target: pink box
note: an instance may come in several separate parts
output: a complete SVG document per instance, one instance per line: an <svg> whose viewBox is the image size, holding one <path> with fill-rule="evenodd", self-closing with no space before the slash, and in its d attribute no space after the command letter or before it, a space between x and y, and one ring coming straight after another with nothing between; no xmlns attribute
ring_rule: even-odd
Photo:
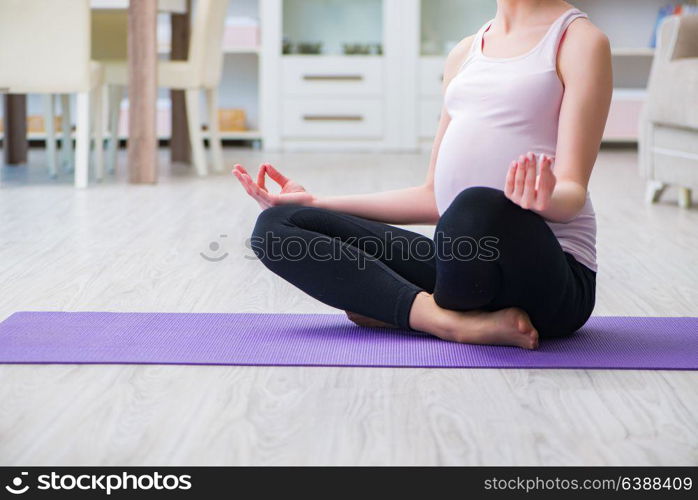
<svg viewBox="0 0 698 500"><path fill-rule="evenodd" d="M256 48L259 44L259 26L253 25L227 25L225 29L223 40L223 46L226 48L236 48L240 47L249 48Z"/></svg>
<svg viewBox="0 0 698 500"><path fill-rule="evenodd" d="M642 95L633 95L613 99L610 110L604 135L604 139L609 140L624 140L633 141L637 140L639 133L640 117L644 103Z"/></svg>

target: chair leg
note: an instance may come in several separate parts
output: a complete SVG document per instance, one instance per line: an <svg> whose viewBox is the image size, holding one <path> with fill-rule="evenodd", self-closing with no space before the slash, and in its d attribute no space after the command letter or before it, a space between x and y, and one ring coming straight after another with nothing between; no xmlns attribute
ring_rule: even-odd
<svg viewBox="0 0 698 500"><path fill-rule="evenodd" d="M209 141L212 159L213 168L215 172L223 172L223 155L222 144L219 127L218 114L218 90L214 88L212 89L206 89L206 95L208 110L208 119Z"/></svg>
<svg viewBox="0 0 698 500"><path fill-rule="evenodd" d="M651 204L658 203L667 188L666 184L656 181L649 181L647 185L646 198L646 203Z"/></svg>
<svg viewBox="0 0 698 500"><path fill-rule="evenodd" d="M205 160L205 156L199 109L199 99L200 95L198 89L189 89L185 91L186 110L189 134L191 144L192 160L197 173L201 176L207 176L207 168Z"/></svg>
<svg viewBox="0 0 698 500"><path fill-rule="evenodd" d="M114 85L108 87L108 132L109 136L108 140L107 157L107 170L110 174L116 171L117 158L119 145L119 124L120 118L121 102L123 95L123 87Z"/></svg>
<svg viewBox="0 0 698 500"><path fill-rule="evenodd" d="M61 131L62 135L61 140L61 161L66 171L71 172L75 169L75 152L73 149L73 122L70 107L70 94L61 94Z"/></svg>
<svg viewBox="0 0 698 500"><path fill-rule="evenodd" d="M102 181L104 176L104 119L103 112L105 96L105 88L101 86L91 90L91 104L92 108L91 129L94 135L94 153L95 177L97 181Z"/></svg>
<svg viewBox="0 0 698 500"><path fill-rule="evenodd" d="M88 185L89 174L90 132L90 92L82 92L77 95L76 137L76 149L75 176L75 187L80 188L86 188Z"/></svg>
<svg viewBox="0 0 698 500"><path fill-rule="evenodd" d="M682 208L687 209L691 208L692 204L692 189L684 187L679 187L679 206Z"/></svg>
<svg viewBox="0 0 698 500"><path fill-rule="evenodd" d="M47 161L50 177L57 177L57 154L56 141L55 118L55 96L52 94L43 94L43 105L45 128L46 137L45 138Z"/></svg>

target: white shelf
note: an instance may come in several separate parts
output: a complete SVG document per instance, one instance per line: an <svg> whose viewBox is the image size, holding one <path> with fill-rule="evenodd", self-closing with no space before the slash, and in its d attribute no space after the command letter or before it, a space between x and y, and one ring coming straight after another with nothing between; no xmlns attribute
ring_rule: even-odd
<svg viewBox="0 0 698 500"><path fill-rule="evenodd" d="M613 91L613 100L640 101L646 100L647 93L646 89L638 88L615 88Z"/></svg>
<svg viewBox="0 0 698 500"><path fill-rule="evenodd" d="M250 130L246 131L222 131L220 135L223 140L260 140L262 136L261 132L257 130ZM47 135L43 132L30 132L26 135L28 140L44 140ZM171 137L163 135L159 135L158 140L167 140ZM62 133L58 132L55 136L60 143L62 137ZM123 135L118 138L121 140L128 140L127 136ZM0 140L4 139L4 133L0 131ZM209 136L207 132L203 130L202 135L205 137ZM105 132L105 139L107 137Z"/></svg>
<svg viewBox="0 0 698 500"><path fill-rule="evenodd" d="M260 54L261 48L259 47L224 47L224 54Z"/></svg>
<svg viewBox="0 0 698 500"><path fill-rule="evenodd" d="M653 57L655 53L655 49L647 47L617 47L612 49L612 55L620 57Z"/></svg>
<svg viewBox="0 0 698 500"><path fill-rule="evenodd" d="M226 54L259 54L262 48L258 47L224 47L223 51L225 55ZM159 54L170 54L170 44L160 44L158 47Z"/></svg>
<svg viewBox="0 0 698 500"><path fill-rule="evenodd" d="M249 131L225 132L221 132L222 139L233 140L258 140L262 138L261 132L256 130L251 130Z"/></svg>

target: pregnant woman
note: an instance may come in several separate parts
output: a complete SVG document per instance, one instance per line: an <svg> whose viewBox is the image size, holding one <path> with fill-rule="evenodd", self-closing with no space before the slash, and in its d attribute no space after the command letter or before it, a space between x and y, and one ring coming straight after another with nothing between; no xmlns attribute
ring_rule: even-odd
<svg viewBox="0 0 698 500"><path fill-rule="evenodd" d="M426 180L422 186L377 194L340 197L315 197L270 165L263 165L255 180L238 164L233 173L263 209L252 235L252 248L264 264L272 271L323 303L347 311L348 317L361 326L397 327L429 333L449 341L537 348L540 339L571 334L586 323L595 305L596 257L596 221L587 188L603 134L612 92L611 56L608 40L581 12L561 0L499 0L496 17L458 45L448 56L444 80L444 106ZM436 224L434 239L387 224ZM282 186L279 194L266 190L266 176Z"/></svg>

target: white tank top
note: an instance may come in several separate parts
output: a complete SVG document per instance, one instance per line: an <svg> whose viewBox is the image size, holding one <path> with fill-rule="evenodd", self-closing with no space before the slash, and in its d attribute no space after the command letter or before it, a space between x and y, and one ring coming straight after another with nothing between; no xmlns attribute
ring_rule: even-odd
<svg viewBox="0 0 698 500"><path fill-rule="evenodd" d="M578 9L570 9L556 20L539 43L525 54L510 58L490 58L482 53L483 36L493 22L486 23L476 35L468 57L446 89L444 102L451 119L440 147L435 170L435 194L439 213L443 214L460 192L468 187L483 186L503 190L508 169L511 162L527 152L554 156L556 151L559 116L564 89L557 73L557 51L564 32L574 19L588 17ZM566 223L547 222L564 251L570 253L579 262L596 272L596 218L591 200L588 195L584 208L574 219Z"/></svg>

